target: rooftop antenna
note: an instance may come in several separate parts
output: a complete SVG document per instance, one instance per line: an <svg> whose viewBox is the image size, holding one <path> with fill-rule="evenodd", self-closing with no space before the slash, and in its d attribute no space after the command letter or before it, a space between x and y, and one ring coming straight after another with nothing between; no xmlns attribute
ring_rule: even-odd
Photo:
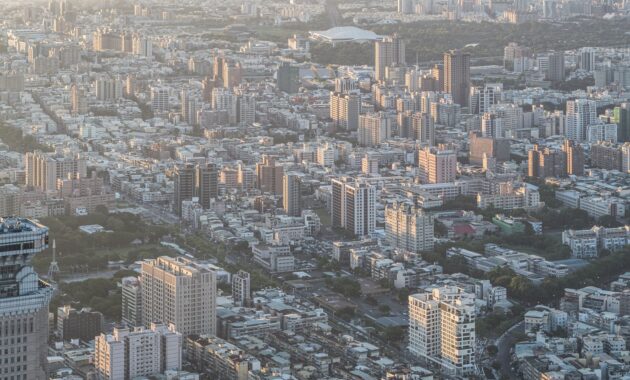
<svg viewBox="0 0 630 380"><path fill-rule="evenodd" d="M52 260L49 266L47 277L52 280L55 274L59 273L60 271L57 260L56 259L56 242L57 241L53 240L52 249L53 255Z"/></svg>

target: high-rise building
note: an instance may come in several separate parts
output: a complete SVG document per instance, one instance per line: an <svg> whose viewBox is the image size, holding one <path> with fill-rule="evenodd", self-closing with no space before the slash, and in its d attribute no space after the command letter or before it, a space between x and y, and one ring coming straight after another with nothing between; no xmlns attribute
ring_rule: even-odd
<svg viewBox="0 0 630 380"><path fill-rule="evenodd" d="M242 126L250 126L255 123L256 119L256 107L257 103L255 95L242 94L236 97L237 103L237 115L238 117L237 122Z"/></svg>
<svg viewBox="0 0 630 380"><path fill-rule="evenodd" d="M292 172L284 173L283 180L283 208L287 215L292 216L300 216L301 214L302 201L301 192L302 177L301 173Z"/></svg>
<svg viewBox="0 0 630 380"><path fill-rule="evenodd" d="M143 261L142 266L141 278L142 298L142 315L143 325L147 326L152 322L157 322L173 324L176 331L184 335L196 334L201 335L216 335L216 276L214 272L206 267L194 261L182 257L174 258L163 256L156 259Z"/></svg>
<svg viewBox="0 0 630 380"><path fill-rule="evenodd" d="M613 111L613 120L617 125L617 134L618 132L617 141L620 143L630 142L630 103L625 102L620 105L615 107Z"/></svg>
<svg viewBox="0 0 630 380"><path fill-rule="evenodd" d="M587 128L588 126L597 122L597 103L593 100L583 99L567 100L566 111L566 130L567 138L576 142L582 142L586 140L587 136Z"/></svg>
<svg viewBox="0 0 630 380"><path fill-rule="evenodd" d="M32 257L48 248L48 228L31 220L14 218L2 218L0 222L0 245L2 249L0 255L0 270L2 274L0 282L0 324L1 328L0 351L0 373L3 379L48 379L47 362L49 329L48 308L53 292L52 287L39 279L31 264Z"/></svg>
<svg viewBox="0 0 630 380"><path fill-rule="evenodd" d="M488 158L494 158L498 162L502 162L509 161L510 157L510 142L506 139L498 139L486 137L482 137L477 133L471 133L469 140L470 147L469 150L469 160L472 165L481 165L483 160L484 155Z"/></svg>
<svg viewBox="0 0 630 380"><path fill-rule="evenodd" d="M378 175L379 173L379 161L377 157L368 153L362 158L361 163L361 172L367 175Z"/></svg>
<svg viewBox="0 0 630 380"><path fill-rule="evenodd" d="M402 250L417 253L433 249L434 245L434 221L432 216L426 213L422 209L406 203L395 203L392 205L388 205L385 210L385 227L386 237L388 244Z"/></svg>
<svg viewBox="0 0 630 380"><path fill-rule="evenodd" d="M88 108L87 97L84 89L79 86L76 83L71 85L71 111L73 115L84 115L88 113Z"/></svg>
<svg viewBox="0 0 630 380"><path fill-rule="evenodd" d="M276 77L278 90L285 92L289 94L293 94L298 93L300 85L299 67L292 64L288 62L283 62L278 68L276 73Z"/></svg>
<svg viewBox="0 0 630 380"><path fill-rule="evenodd" d="M399 14L412 14L413 10L414 0L398 0L397 3L397 10Z"/></svg>
<svg viewBox="0 0 630 380"><path fill-rule="evenodd" d="M182 353L183 343L182 334L175 331L172 325L168 327L162 324L151 323L149 329L141 328L131 330L127 328L115 328L112 335L102 334L95 339L94 364L97 380L118 380L131 379L161 374L168 370L180 371L182 366Z"/></svg>
<svg viewBox="0 0 630 380"><path fill-rule="evenodd" d="M358 139L358 143L362 146L366 146L370 147L377 146L389 139L391 136L391 121L384 112L364 115L359 116Z"/></svg>
<svg viewBox="0 0 630 380"><path fill-rule="evenodd" d="M596 58L595 49L587 47L579 50L578 55L578 64L579 68L588 72L593 72L595 69L595 64Z"/></svg>
<svg viewBox="0 0 630 380"><path fill-rule="evenodd" d="M102 313L87 309L77 310L68 305L57 308L57 332L60 338L65 341L73 339L80 339L81 341L88 342L92 340L97 336L103 332L104 324L104 319Z"/></svg>
<svg viewBox="0 0 630 380"><path fill-rule="evenodd" d="M195 196L195 166L192 164L186 164L184 165L176 166L174 173L174 184L173 207L174 214L181 216L182 210L182 202L190 200Z"/></svg>
<svg viewBox="0 0 630 380"><path fill-rule="evenodd" d="M165 87L151 87L150 91L151 107L154 114L163 114L169 111L170 107L169 100L169 89Z"/></svg>
<svg viewBox="0 0 630 380"><path fill-rule="evenodd" d="M423 144L427 144L430 146L435 146L435 128L433 119L429 113L422 113L418 112L418 113L413 114L411 122L412 122L413 135L414 135L416 141Z"/></svg>
<svg viewBox="0 0 630 380"><path fill-rule="evenodd" d="M330 118L332 119L335 126L349 130L357 130L359 125L360 103L360 96L353 94L330 92Z"/></svg>
<svg viewBox="0 0 630 380"><path fill-rule="evenodd" d="M565 57L564 52L560 51L556 51L548 53L548 65L546 75L546 79L553 82L560 82L565 80Z"/></svg>
<svg viewBox="0 0 630 380"><path fill-rule="evenodd" d="M500 91L501 85L484 85L486 86L478 87L480 86L470 88L469 107L469 112L472 114L483 114L490 111L491 107L496 104L500 95Z"/></svg>
<svg viewBox="0 0 630 380"><path fill-rule="evenodd" d="M87 177L87 167L86 160L79 155L68 157L52 153L45 153L40 151L36 151L31 153L26 153L25 158L26 185L44 191L56 191L58 180L73 179L81 179Z"/></svg>
<svg viewBox="0 0 630 380"><path fill-rule="evenodd" d="M427 361L440 364L445 373L454 376L466 376L472 374L476 371L475 358L476 339L475 322L475 296L455 287L434 288L431 292L409 295L409 349L411 353Z"/></svg>
<svg viewBox="0 0 630 380"><path fill-rule="evenodd" d="M185 89L182 89L180 98L181 100L181 116L182 120L186 122L190 125L197 125L197 114L201 107L201 104L197 101L196 97L191 94L189 90Z"/></svg>
<svg viewBox="0 0 630 380"><path fill-rule="evenodd" d="M581 145L577 144L570 140L565 140L562 149L566 156L566 171L568 175L573 175L580 176L584 174L584 168L585 158L584 151Z"/></svg>
<svg viewBox="0 0 630 380"><path fill-rule="evenodd" d="M470 54L462 52L461 50L453 50L444 54L444 91L452 95L453 102L462 106L463 107L469 104L468 98L470 90Z"/></svg>
<svg viewBox="0 0 630 380"><path fill-rule="evenodd" d="M142 326L142 292L140 280L138 277L129 276L131 277L125 277L121 280L122 286L121 306L122 322L128 327Z"/></svg>
<svg viewBox="0 0 630 380"><path fill-rule="evenodd" d="M222 78L224 87L229 89L233 88L237 86L241 83L242 79L243 72L242 66L240 62L229 59L223 59Z"/></svg>
<svg viewBox="0 0 630 380"><path fill-rule="evenodd" d="M256 164L256 168L257 186L263 193L267 192L273 194L278 195L282 194L284 170L283 166L277 165L274 157L265 155L263 155L262 162Z"/></svg>
<svg viewBox="0 0 630 380"><path fill-rule="evenodd" d="M565 177L567 174L567 158L565 152L547 147L540 149L539 145L535 145L528 153L528 176L540 178L559 177Z"/></svg>
<svg viewBox="0 0 630 380"><path fill-rule="evenodd" d="M199 204L205 209L209 209L211 205L211 201L218 196L218 169L215 163L207 163L205 164L198 164L195 169L195 195L199 200Z"/></svg>
<svg viewBox="0 0 630 380"><path fill-rule="evenodd" d="M123 97L123 82L118 79L106 77L101 77L95 80L96 99L100 101L106 101L117 100Z"/></svg>
<svg viewBox="0 0 630 380"><path fill-rule="evenodd" d="M623 163L622 150L615 144L607 142L599 142L591 145L590 156L591 166L598 168L609 170L623 170L622 163Z"/></svg>
<svg viewBox="0 0 630 380"><path fill-rule="evenodd" d="M386 67L394 65L404 65L406 61L405 56L405 44L403 40L396 35L383 38L383 40L375 42L375 49L374 53L375 61L374 67L375 73L374 77L377 81L384 80L385 78Z"/></svg>
<svg viewBox="0 0 630 380"><path fill-rule="evenodd" d="M244 306L248 304L251 299L251 282L250 275L247 271L239 270L236 274L232 276L232 296L235 304L240 306Z"/></svg>
<svg viewBox="0 0 630 380"><path fill-rule="evenodd" d="M445 150L434 147L426 147L418 151L418 165L420 181L423 183L446 183L455 181L457 170L457 160L456 153L451 150Z"/></svg>
<svg viewBox="0 0 630 380"><path fill-rule="evenodd" d="M332 179L332 207L331 214L333 226L345 229L356 236L364 236L374 232L376 225L376 213L375 209L376 197L376 191L375 187L367 183L358 181L348 178Z"/></svg>
<svg viewBox="0 0 630 380"><path fill-rule="evenodd" d="M503 131L503 119L493 112L487 112L482 115L481 122L481 133L482 137L489 138L497 139L505 137Z"/></svg>

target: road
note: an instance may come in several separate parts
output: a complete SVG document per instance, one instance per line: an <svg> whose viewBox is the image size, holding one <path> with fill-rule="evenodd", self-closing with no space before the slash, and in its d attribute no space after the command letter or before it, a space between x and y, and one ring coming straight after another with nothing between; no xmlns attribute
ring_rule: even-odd
<svg viewBox="0 0 630 380"><path fill-rule="evenodd" d="M510 327L503 335L497 339L497 344L498 352L497 359L501 366L500 374L502 378L507 378L515 380L519 378L512 372L510 364L511 360L511 356L510 352L513 345L517 342L514 333L524 333L524 320Z"/></svg>

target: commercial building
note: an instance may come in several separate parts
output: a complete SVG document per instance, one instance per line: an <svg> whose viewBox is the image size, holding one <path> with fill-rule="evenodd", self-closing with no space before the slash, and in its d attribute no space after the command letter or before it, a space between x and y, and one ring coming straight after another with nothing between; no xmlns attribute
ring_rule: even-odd
<svg viewBox="0 0 630 380"><path fill-rule="evenodd" d="M169 370L181 371L182 363L182 335L174 330L174 326L167 327L162 324L151 323L149 329L139 328L132 330L125 328L115 328L112 335L102 334L95 339L94 364L96 372L96 378L100 380L127 380L147 376L158 375Z"/></svg>
<svg viewBox="0 0 630 380"><path fill-rule="evenodd" d="M0 344L0 374L4 379L48 379L47 368L48 341L49 331L48 308L53 292L52 287L39 279L30 263L33 256L48 248L48 228L31 220L12 218L2 218L0 222L0 271L2 278L0 285L0 326L2 326Z"/></svg>
<svg viewBox="0 0 630 380"><path fill-rule="evenodd" d="M392 246L402 250L417 253L433 249L434 245L434 221L432 216L426 213L421 209L409 204L403 203L395 203L392 205L388 205L385 210L385 228L387 243Z"/></svg>
<svg viewBox="0 0 630 380"><path fill-rule="evenodd" d="M409 295L409 349L411 353L427 361L439 364L445 373L455 376L465 376L476 372L475 357L475 296L455 287L446 287L444 288L436 288L429 292Z"/></svg>
<svg viewBox="0 0 630 380"><path fill-rule="evenodd" d="M184 335L197 334L213 335L216 330L216 277L215 272L196 262L182 257L176 258L163 256L156 259L143 261L142 266L141 278L142 300L142 317L143 325L147 326L152 322L158 322L172 324L177 331Z"/></svg>

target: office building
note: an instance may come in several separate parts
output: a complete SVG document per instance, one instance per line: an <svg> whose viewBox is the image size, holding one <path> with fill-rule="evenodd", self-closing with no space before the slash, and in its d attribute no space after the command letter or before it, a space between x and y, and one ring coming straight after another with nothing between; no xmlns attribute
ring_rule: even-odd
<svg viewBox="0 0 630 380"><path fill-rule="evenodd" d="M456 153L451 150L445 150L435 147L426 147L417 151L418 165L420 181L425 184L430 183L434 184L439 183L453 182L455 180L457 171L457 160Z"/></svg>
<svg viewBox="0 0 630 380"><path fill-rule="evenodd" d="M432 216L426 213L421 209L409 204L396 202L392 205L388 205L385 210L385 228L387 243L392 246L401 250L416 253L432 250L434 246L434 221Z"/></svg>
<svg viewBox="0 0 630 380"><path fill-rule="evenodd" d="M232 297L235 304L240 306L244 306L248 305L251 298L251 282L250 275L247 271L239 270L236 274L232 276Z"/></svg>
<svg viewBox="0 0 630 380"><path fill-rule="evenodd" d="M333 121L334 126L337 127L348 130L357 130L359 125L360 103L360 96L355 94L351 94L332 92L330 94L330 117Z"/></svg>
<svg viewBox="0 0 630 380"><path fill-rule="evenodd" d="M405 56L405 44L403 40L396 35L383 38L383 40L375 42L374 59L375 57L374 70L374 78L378 81L385 80L386 67L396 65L404 65L406 61Z"/></svg>
<svg viewBox="0 0 630 380"><path fill-rule="evenodd" d="M375 208L376 200L376 188L369 184L348 178L332 179L332 190L331 215L333 227L343 228L356 236L364 236L373 232L376 227L376 212Z"/></svg>
<svg viewBox="0 0 630 380"><path fill-rule="evenodd" d="M132 328L138 326L142 326L142 292L140 280L138 277L124 277L121 281L122 288L121 289L122 296L121 297L121 306L122 322L128 327Z"/></svg>
<svg viewBox="0 0 630 380"><path fill-rule="evenodd" d="M409 295L409 349L411 353L429 362L438 364L447 375L464 377L474 374L476 370L475 359L476 336L475 331L475 296L455 287L434 288L431 292Z"/></svg>
<svg viewBox="0 0 630 380"><path fill-rule="evenodd" d="M1 328L0 351L0 376L4 379L48 379L47 364L49 330L48 307L53 294L52 287L39 279L31 264L32 257L48 248L48 228L31 220L14 218L2 218L0 222L0 272L2 276L0 283L0 324Z"/></svg>
<svg viewBox="0 0 630 380"><path fill-rule="evenodd" d="M288 62L282 62L278 68L276 73L278 90L285 92L289 94L293 94L298 93L300 85L299 67L292 64Z"/></svg>
<svg viewBox="0 0 630 380"><path fill-rule="evenodd" d="M300 216L302 210L301 188L303 177L302 173L289 172L283 175L283 208L286 214L290 216Z"/></svg>
<svg viewBox="0 0 630 380"><path fill-rule="evenodd" d="M182 257L176 258L163 256L156 259L143 261L142 266L141 278L142 300L142 317L143 325L147 326L152 322L157 322L173 324L176 331L184 335L196 334L201 335L214 335L216 331L216 277L215 272L194 261Z"/></svg>
<svg viewBox="0 0 630 380"><path fill-rule="evenodd" d="M40 151L36 151L31 153L26 153L25 158L26 185L42 191L56 191L58 180L73 179L87 178L87 167L86 160L79 155L69 157L51 153L45 153Z"/></svg>
<svg viewBox="0 0 630 380"><path fill-rule="evenodd" d="M256 175L258 188L264 193L269 193L277 195L282 194L283 188L283 184L284 168L281 166L276 164L275 158L271 156L263 155L262 162L256 164Z"/></svg>
<svg viewBox="0 0 630 380"><path fill-rule="evenodd" d="M594 100L580 99L567 101L566 110L566 132L567 138L576 142L584 142L587 138L587 126L597 123L597 104Z"/></svg>
<svg viewBox="0 0 630 380"><path fill-rule="evenodd" d="M380 112L372 114L362 115L359 117L358 140L359 145L369 147L377 146L391 138L391 119L389 119L385 113Z"/></svg>
<svg viewBox="0 0 630 380"><path fill-rule="evenodd" d="M579 49L578 54L578 67L583 70L588 72L592 72L595 70L596 54L593 48L586 47L586 48Z"/></svg>
<svg viewBox="0 0 630 380"><path fill-rule="evenodd" d="M122 328L115 328L112 334L102 334L96 337L94 355L93 359L97 380L125 380L158 375L170 370L177 371L181 370L182 364L182 348L183 344L182 335L174 330L174 326L167 327L163 324L151 323L149 329L139 328L134 329Z"/></svg>
<svg viewBox="0 0 630 380"><path fill-rule="evenodd" d="M444 91L451 94L454 103L458 104L463 107L468 105L469 103L468 99L470 90L470 54L457 50L453 50L444 54Z"/></svg>
<svg viewBox="0 0 630 380"><path fill-rule="evenodd" d="M77 310L68 305L57 308L57 332L60 338L65 341L76 339L86 342L90 341L103 332L104 324L104 319L102 313L87 309Z"/></svg>
<svg viewBox="0 0 630 380"><path fill-rule="evenodd" d="M174 186L173 205L173 209L176 214L181 216L182 202L191 200L196 197L201 206L205 209L210 208L213 199L218 196L218 169L214 163L196 164L187 163L182 165L176 166L173 175Z"/></svg>

